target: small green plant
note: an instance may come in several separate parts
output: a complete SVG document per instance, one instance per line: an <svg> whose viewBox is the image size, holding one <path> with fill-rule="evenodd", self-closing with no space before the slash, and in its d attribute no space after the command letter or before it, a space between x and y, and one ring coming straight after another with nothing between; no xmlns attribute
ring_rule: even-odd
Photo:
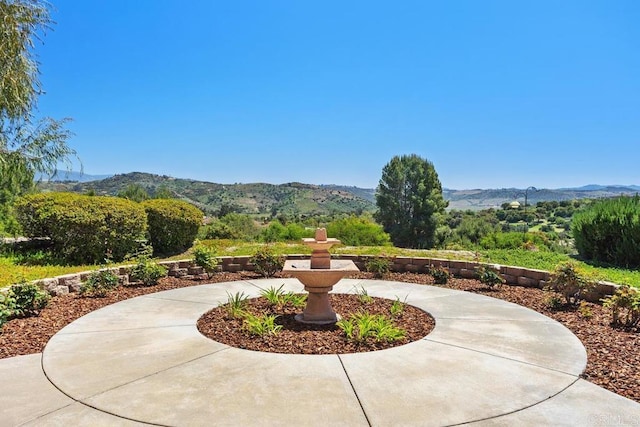
<svg viewBox="0 0 640 427"><path fill-rule="evenodd" d="M491 288L492 288L496 285L504 283L504 279L500 275L498 267L491 265L481 265L476 268L476 274L479 281L484 284Z"/></svg>
<svg viewBox="0 0 640 427"><path fill-rule="evenodd" d="M276 324L275 321L278 316L274 315L267 315L257 316L246 312L243 317L243 328L248 331L251 335L255 335L263 337L267 335L275 335L282 329L282 325Z"/></svg>
<svg viewBox="0 0 640 427"><path fill-rule="evenodd" d="M0 291L0 328L7 321L12 317L13 309L13 300L6 294Z"/></svg>
<svg viewBox="0 0 640 427"><path fill-rule="evenodd" d="M165 267L158 264L146 256L139 257L136 265L130 270L130 279L133 281L142 282L143 285L148 286L156 285L161 277L166 276L167 270Z"/></svg>
<svg viewBox="0 0 640 427"><path fill-rule="evenodd" d="M567 262L557 265L551 275L549 283L549 288L560 293L565 297L567 304L577 306L582 297L583 293L587 292L593 289L596 285L594 281L588 279L577 270L577 265L573 262Z"/></svg>
<svg viewBox="0 0 640 427"><path fill-rule="evenodd" d="M218 265L218 261L215 257L214 250L206 246L198 244L193 248L194 263L198 266L202 267L210 279L217 270Z"/></svg>
<svg viewBox="0 0 640 427"><path fill-rule="evenodd" d="M355 321L351 318L342 318L336 322L336 326L343 331L348 341L356 341L356 326Z"/></svg>
<svg viewBox="0 0 640 427"><path fill-rule="evenodd" d="M286 293L283 291L284 283L277 288L276 290L273 286L265 290L261 290L260 293L272 306L282 306L284 303Z"/></svg>
<svg viewBox="0 0 640 427"><path fill-rule="evenodd" d="M447 284L448 280L450 276L448 269L441 267L436 267L432 265L428 269L429 274L434 278L434 283L437 284L443 284L441 285Z"/></svg>
<svg viewBox="0 0 640 427"><path fill-rule="evenodd" d="M383 341L392 342L400 340L405 337L405 331L396 327L390 319L382 315L376 315L365 312L359 312L347 318L340 319L335 325L344 332L347 340L357 342L363 342L369 339L377 341Z"/></svg>
<svg viewBox="0 0 640 427"><path fill-rule="evenodd" d="M563 305L563 300L561 296L555 292L554 292L549 293L545 298L545 305L551 309L554 310L558 310L562 308L564 304Z"/></svg>
<svg viewBox="0 0 640 427"><path fill-rule="evenodd" d="M588 320L592 318L593 316L593 311L588 302L586 301L581 301L579 306L578 311L582 317Z"/></svg>
<svg viewBox="0 0 640 427"><path fill-rule="evenodd" d="M406 332L403 330L395 326L392 321L384 316L380 315L375 320L376 341L380 341L393 342L401 340L405 338Z"/></svg>
<svg viewBox="0 0 640 427"><path fill-rule="evenodd" d="M228 298L227 303L225 306L227 313L230 317L235 319L244 317L245 313L245 309L247 302L248 296L245 295L244 292L237 292L234 294L227 293Z"/></svg>
<svg viewBox="0 0 640 427"><path fill-rule="evenodd" d="M116 288L119 282L118 276L109 269L103 269L94 271L82 285L80 289L80 294L95 297L105 297L108 292Z"/></svg>
<svg viewBox="0 0 640 427"><path fill-rule="evenodd" d="M373 298L369 295L367 290L363 287L359 288L361 289L355 288L358 299L362 304L369 304L373 302Z"/></svg>
<svg viewBox="0 0 640 427"><path fill-rule="evenodd" d="M603 300L603 307L609 310L612 316L612 326L618 326L633 327L640 324L640 292L623 283L612 296Z"/></svg>
<svg viewBox="0 0 640 427"><path fill-rule="evenodd" d="M384 277L390 271L391 261L389 257L383 256L376 256L368 259L365 263L365 268L367 272L373 273L375 277L380 278Z"/></svg>
<svg viewBox="0 0 640 427"><path fill-rule="evenodd" d="M290 305L296 308L301 308L305 306L307 301L307 294L296 294L292 292L288 292L283 297L283 301L284 301L283 305Z"/></svg>
<svg viewBox="0 0 640 427"><path fill-rule="evenodd" d="M264 277L272 277L279 271L281 271L284 265L285 257L281 255L276 255L270 247L263 247L256 252L251 258L250 261L254 266L256 272Z"/></svg>
<svg viewBox="0 0 640 427"><path fill-rule="evenodd" d="M400 315L404 310L406 303L407 296L402 302L396 295L396 299L393 302L390 308L390 311L391 315L395 317Z"/></svg>
<svg viewBox="0 0 640 427"><path fill-rule="evenodd" d="M22 283L20 284L12 285L6 293L0 292L0 326L10 319L37 316L40 312L48 303L50 296L44 291L40 289L37 285L33 284Z"/></svg>

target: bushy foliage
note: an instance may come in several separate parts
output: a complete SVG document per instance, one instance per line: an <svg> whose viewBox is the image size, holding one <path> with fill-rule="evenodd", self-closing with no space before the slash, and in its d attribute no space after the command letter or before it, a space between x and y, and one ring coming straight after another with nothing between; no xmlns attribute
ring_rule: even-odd
<svg viewBox="0 0 640 427"><path fill-rule="evenodd" d="M548 250L550 244L549 239L544 233L536 232L519 233L517 232L499 232L495 233L492 233L481 239L480 244L483 249L528 249L535 248Z"/></svg>
<svg viewBox="0 0 640 427"><path fill-rule="evenodd" d="M144 237L147 225L145 211L139 204L122 198L91 196L69 193L43 193L24 196L16 204L16 213L26 237L50 237L53 250L68 262L83 264L101 263L107 258L117 261L121 261L138 246L138 241Z"/></svg>
<svg viewBox="0 0 640 427"><path fill-rule="evenodd" d="M385 274L389 273L391 265L391 261L389 257L382 256L368 258L365 264L365 268L367 272L373 273L375 277L382 278Z"/></svg>
<svg viewBox="0 0 640 427"><path fill-rule="evenodd" d="M573 305L577 306L585 293L590 291L595 287L596 283L581 272L576 263L570 261L558 264L551 274L548 287L552 290L562 294L565 298L567 304Z"/></svg>
<svg viewBox="0 0 640 427"><path fill-rule="evenodd" d="M608 298L603 301L603 306L611 312L612 318L612 325L617 326L621 326L632 327L640 325L640 292L635 289L630 288L628 285L623 285L617 289L614 295Z"/></svg>
<svg viewBox="0 0 640 427"><path fill-rule="evenodd" d="M586 259L629 268L635 268L640 266L640 196L636 195L635 197L621 197L599 201L583 211L578 212L574 215L571 227L575 242L575 246L581 256Z"/></svg>
<svg viewBox="0 0 640 427"><path fill-rule="evenodd" d="M447 235L443 245L450 246L453 244L459 244L465 247L471 247L477 244L486 236L497 231L498 227L498 221L493 212L455 211L451 211L442 219L451 230Z"/></svg>
<svg viewBox="0 0 640 427"><path fill-rule="evenodd" d="M327 234L331 237L339 239L342 244L352 246L386 246L391 244L390 236L386 233L381 225L376 223L370 218L363 216L358 217L353 215L346 218L340 219L330 222L327 226Z"/></svg>
<svg viewBox="0 0 640 427"><path fill-rule="evenodd" d="M312 237L314 232L313 230L307 230L301 223L291 222L285 225L278 220L275 220L270 222L268 226L260 232L260 240L264 242L275 242L298 241L306 237Z"/></svg>
<svg viewBox="0 0 640 427"><path fill-rule="evenodd" d="M212 248L199 244L194 247L193 252L193 260L196 265L202 267L205 271L210 278L217 270L218 264L218 260L215 256L215 252Z"/></svg>
<svg viewBox="0 0 640 427"><path fill-rule="evenodd" d="M150 197L147 190L141 185L136 183L133 183L128 185L125 189L118 192L116 197L121 197L137 202L141 202L149 199Z"/></svg>
<svg viewBox="0 0 640 427"><path fill-rule="evenodd" d="M198 230L203 221L203 213L196 207L186 202L174 199L153 199L145 201L141 204L146 211L149 231L150 241L154 249L154 253L165 255L179 253L184 251L190 247L198 234Z"/></svg>
<svg viewBox="0 0 640 427"><path fill-rule="evenodd" d="M157 284L160 278L165 277L167 273L166 267L158 264L146 256L140 256L134 268L133 266L130 272L130 280L140 282L146 286L152 286Z"/></svg>
<svg viewBox="0 0 640 427"><path fill-rule="evenodd" d="M449 270L443 267L437 267L432 265L427 268L428 273L434 278L434 283L437 284L443 284L441 285L447 284L448 280L450 276Z"/></svg>
<svg viewBox="0 0 640 427"><path fill-rule="evenodd" d="M504 279L500 275L499 269L495 266L491 265L481 265L476 268L476 274L480 282L492 288L496 285L504 283Z"/></svg>
<svg viewBox="0 0 640 427"><path fill-rule="evenodd" d="M255 271L265 277L273 277L277 272L282 270L285 260L284 256L275 254L271 248L267 247L263 247L256 252L250 259L250 262L255 266Z"/></svg>
<svg viewBox="0 0 640 427"><path fill-rule="evenodd" d="M94 271L82 285L80 289L80 294L95 297L103 297L107 295L109 291L113 290L118 286L119 282L118 276L115 273L108 269L102 269L100 270Z"/></svg>
<svg viewBox="0 0 640 427"><path fill-rule="evenodd" d="M260 235L260 229L256 223L249 215L232 212L225 215L219 219L212 220L210 224L204 227L200 237L204 239L227 239L253 241Z"/></svg>
<svg viewBox="0 0 640 427"><path fill-rule="evenodd" d="M42 309L46 307L50 297L47 293L34 284L18 284L11 286L6 294L0 292L0 326L8 320L15 318L29 317L38 315Z"/></svg>

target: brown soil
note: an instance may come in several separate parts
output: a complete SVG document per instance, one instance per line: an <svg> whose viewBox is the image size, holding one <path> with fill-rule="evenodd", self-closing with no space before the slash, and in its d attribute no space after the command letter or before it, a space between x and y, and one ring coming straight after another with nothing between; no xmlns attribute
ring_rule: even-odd
<svg viewBox="0 0 640 427"><path fill-rule="evenodd" d="M330 294L330 301L334 310L346 319L351 315L363 312L374 315L383 315L392 320L394 326L406 332L405 338L391 342L369 338L361 341L347 340L342 330L335 325L318 325L304 324L295 320L294 316L303 310L292 306L274 307L263 297L248 300L244 310L254 315L278 315L275 323L283 327L276 335L253 336L243 329L243 321L228 314L224 306L213 309L201 317L198 323L198 329L204 335L216 341L235 347L251 350L278 353L301 354L340 354L380 350L406 344L424 338L436 326L433 318L418 308L405 304L402 311L393 317L391 313L392 300L380 298L374 298L364 303L358 295L340 294Z"/></svg>
<svg viewBox="0 0 640 427"><path fill-rule="evenodd" d="M613 329L609 324L610 316L600 305L588 303L593 315L588 319L575 309L551 310L545 303L548 293L538 289L503 285L491 290L475 280L453 279L445 287L482 294L516 303L537 311L562 323L580 339L587 349L588 361L584 378L611 391L640 402L640 330ZM158 285L151 287L128 286L120 288L103 298L86 298L74 294L53 298L38 317L12 320L5 324L0 335L0 358L41 352L49 339L66 324L98 308L120 301L137 296L175 288L198 285L203 283L166 277ZM384 277L388 280L433 285L433 280L429 275L406 273L391 273ZM210 283L256 278L253 273L220 273L211 278ZM372 278L371 273L360 273L351 277Z"/></svg>

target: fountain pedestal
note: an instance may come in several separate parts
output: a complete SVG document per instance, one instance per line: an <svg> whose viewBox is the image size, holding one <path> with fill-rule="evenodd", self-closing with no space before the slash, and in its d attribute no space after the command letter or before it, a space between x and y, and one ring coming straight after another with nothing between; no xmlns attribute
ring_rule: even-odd
<svg viewBox="0 0 640 427"><path fill-rule="evenodd" d="M296 320L304 323L325 324L334 323L338 320L338 316L332 308L330 303L328 294L336 283L340 281L345 275L359 270L351 260L331 260L328 250L331 246L341 242L336 239L327 239L325 229L317 229L315 239L303 239L303 242L312 248L311 260L294 260L286 261L283 270L295 277L303 284L305 289L309 294L304 312L295 316Z"/></svg>

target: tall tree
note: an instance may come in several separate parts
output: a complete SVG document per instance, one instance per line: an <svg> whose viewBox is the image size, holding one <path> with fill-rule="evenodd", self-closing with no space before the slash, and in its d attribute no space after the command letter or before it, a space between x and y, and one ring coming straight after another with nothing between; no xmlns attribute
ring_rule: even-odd
<svg viewBox="0 0 640 427"><path fill-rule="evenodd" d="M383 169L376 195L378 210L376 218L390 235L393 244L400 247L421 248L432 248L435 242L435 235L438 222L438 215L443 213L448 203L443 197L441 184L433 164L427 160L416 155L395 156Z"/></svg>
<svg viewBox="0 0 640 427"><path fill-rule="evenodd" d="M0 173L6 174L16 156L21 158L24 172L34 174L38 172L52 175L60 161L69 162L77 153L66 144L71 133L65 128L68 119L57 120L47 117L36 119L34 112L37 106L37 98L43 92L39 79L39 69L34 50L35 42L41 40L40 35L52 24L47 3L35 0L0 0Z"/></svg>
<svg viewBox="0 0 640 427"><path fill-rule="evenodd" d="M15 198L33 188L33 179L37 172L52 176L60 162L66 162L70 167L70 158L76 156L76 152L66 144L71 133L65 128L68 119L57 120L47 117L36 119L34 112L37 106L37 98L43 92L39 79L39 70L34 51L35 41L40 40L40 35L52 24L47 3L36 0L0 0L0 206L0 230L2 223L8 221L9 208Z"/></svg>

